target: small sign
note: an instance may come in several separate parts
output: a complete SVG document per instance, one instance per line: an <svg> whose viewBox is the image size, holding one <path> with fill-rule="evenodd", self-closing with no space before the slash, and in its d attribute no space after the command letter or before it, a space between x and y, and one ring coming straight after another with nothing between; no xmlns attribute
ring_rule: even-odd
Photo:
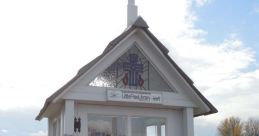
<svg viewBox="0 0 259 136"><path fill-rule="evenodd" d="M156 93L144 91L136 91L118 90L107 90L107 97L108 101L116 101L131 102L148 103L157 104L161 104L162 100L162 94L160 93Z"/></svg>

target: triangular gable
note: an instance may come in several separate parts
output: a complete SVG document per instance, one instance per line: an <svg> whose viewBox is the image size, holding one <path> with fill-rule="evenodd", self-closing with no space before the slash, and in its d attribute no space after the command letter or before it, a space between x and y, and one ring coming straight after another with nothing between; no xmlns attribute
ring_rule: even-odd
<svg viewBox="0 0 259 136"><path fill-rule="evenodd" d="M129 89L143 90L147 90L166 91L173 92L175 91L168 83L160 74L153 65L138 48L137 43L133 43L135 44L125 53L104 71L91 81L89 85L91 86L104 87L118 88Z"/></svg>
<svg viewBox="0 0 259 136"><path fill-rule="evenodd" d="M92 61L85 66L81 68L76 76L60 89L48 98L45 103L44 106L40 112L36 119L39 120L41 119L51 103L56 101L61 98L61 96L65 94L77 81L82 79L85 74L89 72L92 68L93 67L98 64L99 60L100 61L123 40L130 34L137 29L141 29L157 47L163 54L164 56L167 60L176 70L180 75L183 80L188 84L191 89L192 87L192 92L189 93L191 94L195 94L195 97L199 97L199 99L210 109L207 111L199 112L197 115L195 112L194 116L198 116L212 114L217 112L217 109L203 96L193 84L192 80L185 74L173 60L169 57L168 52L169 52L167 48L165 48L163 44L149 31L145 21L140 17L136 22L135 24L134 24L120 35L112 41L111 41L102 54Z"/></svg>

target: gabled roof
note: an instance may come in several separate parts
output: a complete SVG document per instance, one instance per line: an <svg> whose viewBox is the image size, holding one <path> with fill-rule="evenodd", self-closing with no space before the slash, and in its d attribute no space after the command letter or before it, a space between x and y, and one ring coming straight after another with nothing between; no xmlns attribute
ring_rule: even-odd
<svg viewBox="0 0 259 136"><path fill-rule="evenodd" d="M85 73L102 58L110 51L122 40L127 36L134 30L137 28L142 29L162 52L169 61L176 69L184 79L190 86L205 104L209 107L210 111L208 112L197 115L195 115L195 117L203 115L214 114L212 113L217 113L218 111L200 92L193 84L193 82L184 72L171 58L168 54L169 50L151 33L148 29L149 28L147 24L142 17L138 17L138 18L133 25L128 28L120 35L110 42L101 55L97 57L89 63L84 66L78 71L77 75L57 91L49 97L47 98L43 107L40 112L36 118L36 120L40 120L41 119L43 114L47 109L50 103L58 96L68 87L73 83L80 77Z"/></svg>

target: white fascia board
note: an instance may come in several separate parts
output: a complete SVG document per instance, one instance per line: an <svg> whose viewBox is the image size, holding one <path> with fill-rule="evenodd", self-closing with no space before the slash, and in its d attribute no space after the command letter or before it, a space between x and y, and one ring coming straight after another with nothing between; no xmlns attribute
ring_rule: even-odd
<svg viewBox="0 0 259 136"><path fill-rule="evenodd" d="M67 93L63 96L63 99L68 99L75 100L79 102L88 103L94 103L104 105L123 105L136 106L136 103L132 102L126 102L108 101L107 98L107 90L111 90L108 88L97 87L87 86L86 87L80 86L81 87L77 86L79 87L74 88L74 90ZM194 103L188 98L183 95L176 93L171 92L153 91L147 91L149 92L156 93L160 93L162 97L161 103L159 104L152 104L138 103L137 107L138 106L147 106L156 108L157 107L179 107L177 108L184 107L192 107L197 108L197 105ZM128 90L126 89L120 89L110 88L115 91Z"/></svg>
<svg viewBox="0 0 259 136"><path fill-rule="evenodd" d="M186 89L181 89L188 93L188 96L192 96L191 97L196 104L201 105L198 107L204 109L201 111L209 111L209 107L205 104L184 79L181 75L167 59L161 51L155 44L147 34L141 29L136 28L122 40L110 51L104 56L94 65L85 73L81 76L71 85L62 92L59 96L54 99L54 102L58 100L65 94L70 90L72 90L75 85L78 85L78 83L83 84L86 86L100 73L102 72L121 56L131 47L133 46L136 41L139 45L140 43L141 45L137 47L142 50L144 55L148 55L145 57L149 58L149 61L155 66L162 66L157 63L162 60L166 62L167 66L170 66L170 73L167 69L167 71L162 70L165 68L160 68L156 71L161 71L163 74L160 75L164 76L167 81L171 81L175 80L175 77L173 77L169 76L171 72L171 70L174 70L174 73L177 73L177 77L179 80L179 77L184 84L184 88ZM160 60L156 59L153 55L149 55L153 53L157 54L158 51L159 53ZM150 43L148 46L152 45L153 48L148 49L147 44ZM85 83L80 83L80 81L82 81ZM186 91L187 89L191 91Z"/></svg>
<svg viewBox="0 0 259 136"><path fill-rule="evenodd" d="M187 89L191 91L186 91L185 89L181 89L184 91L189 94L189 95L194 101L200 105L200 109L201 108L206 112L210 111L209 107L205 104L201 98L197 95L193 89L181 75L169 61L164 55L161 51L157 46L155 46L155 44L147 34L143 31L139 31L144 37L145 35L145 38L149 40L150 44L151 42L154 48L155 47L157 51L158 51L163 59L159 59L161 60L165 60L172 70L174 70L175 74L176 72L179 78L180 78L182 83L184 83L185 86L189 88ZM170 73L165 73L167 74L162 74L168 79L174 79L169 77ZM159 70L162 72L163 72L163 70ZM153 65L157 66L156 64Z"/></svg>
<svg viewBox="0 0 259 136"><path fill-rule="evenodd" d="M113 49L109 52L103 57L95 64L85 73L78 78L78 79L69 86L60 94L53 100L54 103L61 99L63 95L73 88L77 83L78 85L78 81L80 81L87 76L87 80L85 80L87 84L88 83L92 81L91 80L101 72L105 70L106 67L101 67L98 65L105 63L107 66L108 67L110 63L106 62L108 61L103 61L106 60L106 57L110 56L117 58L115 57L120 57L120 55L116 55L114 52L115 49ZM120 44L124 43L125 41L126 40L134 34L137 30L135 29L122 40L117 44L115 48L116 48L120 47ZM115 60L111 60L111 61L115 61L116 59ZM123 53L122 51L121 56Z"/></svg>

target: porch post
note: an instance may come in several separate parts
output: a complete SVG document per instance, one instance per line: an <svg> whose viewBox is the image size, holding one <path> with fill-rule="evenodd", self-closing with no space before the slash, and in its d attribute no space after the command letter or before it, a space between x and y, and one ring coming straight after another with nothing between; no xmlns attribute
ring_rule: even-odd
<svg viewBox="0 0 259 136"><path fill-rule="evenodd" d="M131 126L132 126L131 117L129 116L127 116L127 135L125 136L132 136L131 129L132 129Z"/></svg>
<svg viewBox="0 0 259 136"><path fill-rule="evenodd" d="M53 126L52 121L49 117L48 122L48 136L53 136Z"/></svg>
<svg viewBox="0 0 259 136"><path fill-rule="evenodd" d="M193 119L193 108L184 108L183 111L183 129L184 133L183 131L184 136L194 136L194 126L193 122L194 124Z"/></svg>
<svg viewBox="0 0 259 136"><path fill-rule="evenodd" d="M64 116L64 136L72 136L74 132L74 101L72 100L65 100Z"/></svg>

